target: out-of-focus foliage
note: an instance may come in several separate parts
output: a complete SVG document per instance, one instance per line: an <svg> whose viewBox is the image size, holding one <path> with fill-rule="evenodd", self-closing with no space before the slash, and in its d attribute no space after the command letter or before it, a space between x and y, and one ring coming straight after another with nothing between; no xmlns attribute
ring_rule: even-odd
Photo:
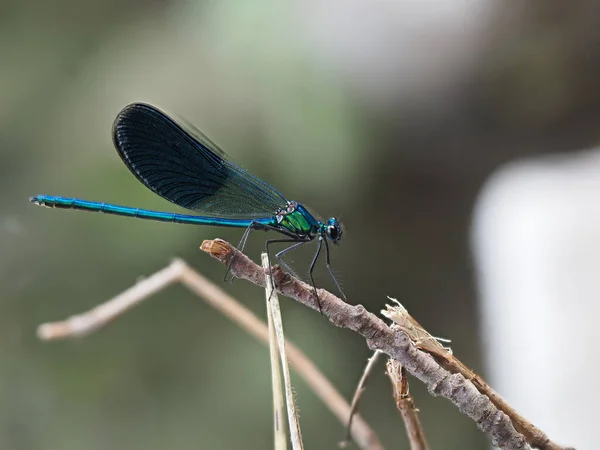
<svg viewBox="0 0 600 450"><path fill-rule="evenodd" d="M473 201L487 174L516 155L572 150L597 141L600 106L600 15L594 2L567 3L551 1L527 7L484 1L375 2L363 0L317 2L83 1L0 2L0 182L3 206L0 216L0 449L263 449L271 447L270 381L266 350L181 287L168 290L102 332L81 341L46 345L35 340L35 325L90 308L165 265L172 256L179 256L221 284L224 269L196 249L204 238L221 237L237 243L239 231L143 222L83 213L42 210L27 203L28 196L40 193L70 196L157 209L178 210L142 187L128 172L112 148L109 129L116 113L130 101L147 101L194 123L244 166L326 217L342 213L347 233L332 257L349 299L377 313L389 295L397 297L434 334L451 338L454 351L467 364L481 371L473 282L467 236ZM349 399L369 352L363 342L351 333L331 328L319 315L284 300L286 333L314 360ZM483 448L486 442L475 426L445 401L433 399L415 381L412 386L432 448ZM381 366L362 402L362 412L390 449L407 445ZM307 448L334 448L344 430L299 380L296 389ZM239 281L223 287L262 316L262 291ZM247 253L257 259L265 237L255 233ZM310 255L299 255L294 265L301 273ZM324 271L318 277L323 287L332 287Z"/></svg>

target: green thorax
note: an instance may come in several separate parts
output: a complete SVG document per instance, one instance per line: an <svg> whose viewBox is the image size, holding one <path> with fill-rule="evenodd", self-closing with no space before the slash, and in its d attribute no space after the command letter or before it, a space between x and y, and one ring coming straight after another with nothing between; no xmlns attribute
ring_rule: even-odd
<svg viewBox="0 0 600 450"><path fill-rule="evenodd" d="M279 210L276 216L277 222L277 226L281 227L295 234L302 235L313 235L319 231L321 225L305 207L296 202L290 202L285 210Z"/></svg>

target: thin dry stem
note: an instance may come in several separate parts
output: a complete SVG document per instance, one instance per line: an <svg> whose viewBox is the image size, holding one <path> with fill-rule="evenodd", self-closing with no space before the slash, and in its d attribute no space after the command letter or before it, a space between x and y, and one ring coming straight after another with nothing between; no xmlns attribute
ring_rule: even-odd
<svg viewBox="0 0 600 450"><path fill-rule="evenodd" d="M274 450L283 450L287 449L287 436L285 424L285 409L281 375L279 354L275 327L273 323L273 315L271 311L269 299L270 297L270 292L266 293L266 303L268 331L269 339L268 344L270 356L270 361L273 401Z"/></svg>
<svg viewBox="0 0 600 450"><path fill-rule="evenodd" d="M82 337L96 331L145 300L149 296L153 295L172 283L177 282L186 266L182 261L176 260L171 265L147 278L110 300L101 304L82 314L74 315L63 321L41 324L37 330L37 334L40 339L46 341Z"/></svg>
<svg viewBox="0 0 600 450"><path fill-rule="evenodd" d="M395 360L389 359L386 364L388 375L392 383L393 395L398 409L403 419L411 447L411 450L428 450L428 445L425 436L418 414L418 410L415 406L413 398L409 391L408 381L406 377L405 369Z"/></svg>
<svg viewBox="0 0 600 450"><path fill-rule="evenodd" d="M368 361L366 366L356 388L351 404L350 416L348 420L346 441L340 442L340 447L346 447L349 443L351 436L350 431L352 427L353 419L358 408L359 401L366 388L366 382L381 354L380 350L376 350Z"/></svg>
<svg viewBox="0 0 600 450"><path fill-rule="evenodd" d="M40 339L47 341L81 337L102 328L116 318L163 289L174 283L182 283L193 293L202 298L209 304L259 341L268 344L268 330L266 324L250 311L206 278L198 273L181 260L176 259L170 265L138 283L112 299L82 314L77 315L62 321L40 325L37 332ZM286 342L287 354L291 365L342 424L346 425L350 412L350 406L330 382L307 356L291 342ZM384 449L377 436L370 427L361 417L357 416L352 427L352 438L361 449L376 450ZM264 281L264 270L261 275Z"/></svg>
<svg viewBox="0 0 600 450"><path fill-rule="evenodd" d="M268 255L264 252L261 256L262 261L262 265L266 275L265 292L267 304L267 314L271 319L277 340L271 344L278 348L280 357L281 367L283 374L288 418L288 422L293 450L303 450L304 447L302 437L294 396L292 389L287 355L281 314L277 293L273 289L273 285L269 276L270 268Z"/></svg>

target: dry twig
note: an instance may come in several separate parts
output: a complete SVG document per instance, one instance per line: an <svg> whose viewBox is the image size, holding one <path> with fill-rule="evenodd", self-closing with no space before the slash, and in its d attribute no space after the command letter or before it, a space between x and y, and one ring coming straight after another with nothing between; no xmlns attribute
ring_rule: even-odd
<svg viewBox="0 0 600 450"><path fill-rule="evenodd" d="M393 395L406 427L407 435L411 446L411 450L427 450L428 448L424 433L413 398L409 391L408 381L406 377L405 369L396 361L389 358L386 364L388 375L392 383Z"/></svg>
<svg viewBox="0 0 600 450"><path fill-rule="evenodd" d="M371 349L380 350L399 362L409 373L425 383L431 393L447 398L476 423L478 427L490 437L494 445L504 449L516 450L531 448L524 436L516 430L509 416L499 409L487 395L481 393L472 382L460 373L452 373L442 366L429 354L417 348L405 333L390 328L381 319L370 313L361 305L350 305L323 289L318 292L322 314L334 325L352 330L363 336ZM263 269L225 241L218 239L203 242L201 249L230 267L233 276L250 281L260 286L265 286L265 277ZM279 292L313 309L318 310L317 300L311 287L304 283L279 270L273 270L273 276ZM545 450L563 449L549 439L541 448Z"/></svg>
<svg viewBox="0 0 600 450"><path fill-rule="evenodd" d="M175 283L181 283L247 332L261 342L268 343L268 327L250 311L210 281L192 269L182 260L176 259L169 266L138 283L112 299L84 313L69 318L63 321L43 324L38 327L37 333L40 339L47 341L81 337L100 329L154 294ZM350 406L331 383L305 354L292 343L286 342L287 355L291 365L342 424L346 425L350 412ZM362 450L383 450L384 448L374 432L361 417L356 417L351 431L353 440ZM264 282L264 271L262 275Z"/></svg>
<svg viewBox="0 0 600 450"><path fill-rule="evenodd" d="M271 283L267 283L266 288L266 301L267 323L269 334L269 340L268 344L270 355L270 361L273 401L274 448L274 450L287 450L287 436L285 424L285 407L281 376L279 352L275 327L273 321L273 316L270 305L270 298L272 294L272 289L268 289Z"/></svg>
<svg viewBox="0 0 600 450"><path fill-rule="evenodd" d="M261 257L263 269L266 275L265 291L267 306L268 323L275 335L276 340L270 340L269 346L279 350L279 354L284 381L287 412L288 416L288 422L293 450L302 450L304 448L298 415L292 388L284 334L280 307L277 294L273 289L272 283L269 276L270 269L268 255L264 252ZM277 364L275 370L279 371L279 364Z"/></svg>
<svg viewBox="0 0 600 450"><path fill-rule="evenodd" d="M409 386L405 369L396 361L389 358L386 364L387 373L392 384L393 394L398 409L405 424L408 439L412 450L427 450L428 446L426 441L425 436L418 414L418 409L415 408L413 398L409 391ZM348 432L349 432L353 415L357 410L359 400L366 388L366 381L368 377L373 370L378 359L382 352L377 350L369 360L363 372L363 374L357 386L351 405L351 414L348 426ZM340 444L343 448L347 445L350 435L348 434L347 439Z"/></svg>
<svg viewBox="0 0 600 450"><path fill-rule="evenodd" d="M369 359L357 386L351 403L350 415L348 421L346 439L340 443L340 447L344 448L348 445L351 438L350 430L351 431L353 419L358 409L359 400L366 388L366 382L381 354L382 353L377 349Z"/></svg>

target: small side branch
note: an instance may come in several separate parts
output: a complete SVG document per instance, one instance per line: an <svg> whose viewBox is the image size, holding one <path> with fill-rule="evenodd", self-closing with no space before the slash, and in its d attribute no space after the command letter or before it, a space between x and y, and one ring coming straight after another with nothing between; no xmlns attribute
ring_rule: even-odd
<svg viewBox="0 0 600 450"><path fill-rule="evenodd" d="M358 410L358 405L362 395L366 388L366 383L368 378L372 372L381 354L380 350L376 350L368 361L356 389L351 403L350 416L348 420L347 432L346 439L340 443L340 448L345 448L349 444L351 437L350 433L354 416Z"/></svg>
<svg viewBox="0 0 600 450"><path fill-rule="evenodd" d="M393 395L398 409L404 421L409 441L411 446L411 450L428 450L428 447L423 429L418 415L418 411L415 406L413 398L409 391L408 381L406 377L405 369L395 360L389 359L386 364L387 369L387 373L392 383Z"/></svg>
<svg viewBox="0 0 600 450"><path fill-rule="evenodd" d="M171 284L178 281L187 267L183 261L175 260L171 265L147 278L126 291L106 302L99 305L85 313L72 316L62 321L42 324L37 328L37 336L44 341L83 337L100 329L144 301L150 296L160 291Z"/></svg>
<svg viewBox="0 0 600 450"><path fill-rule="evenodd" d="M523 450L531 448L525 437L516 430L510 418L493 403L488 396L481 393L472 382L459 373L452 373L443 367L429 354L419 349L404 332L390 328L383 321L360 305L350 305L323 289L319 289L318 293L323 315L334 325L354 331L364 337L370 349L382 351L397 361L412 375L424 383L432 394L445 397L457 406L459 410L472 419L482 431L489 435L494 445L507 450ZM264 287L265 281L264 270L245 255L223 240L203 241L201 249L226 265L230 266L232 275ZM279 292L317 311L317 300L310 286L275 268L272 274ZM544 449L562 448L545 445Z"/></svg>

